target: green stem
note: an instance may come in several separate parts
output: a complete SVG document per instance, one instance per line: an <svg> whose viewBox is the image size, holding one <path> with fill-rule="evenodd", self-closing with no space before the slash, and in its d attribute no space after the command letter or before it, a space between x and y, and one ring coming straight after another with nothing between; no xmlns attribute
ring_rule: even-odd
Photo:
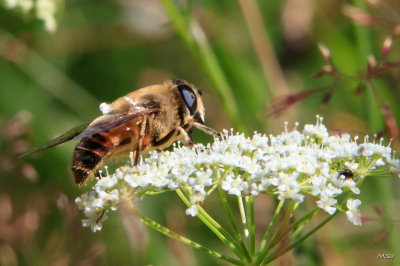
<svg viewBox="0 0 400 266"><path fill-rule="evenodd" d="M274 253L267 257L266 258L263 262L263 264L267 264L271 262L277 258L291 249L297 246L313 234L317 231L323 226L336 216L339 212L338 211L331 215L330 215L326 218L319 224L311 230L306 234L294 242L285 249L281 250L278 251Z"/></svg>
<svg viewBox="0 0 400 266"><path fill-rule="evenodd" d="M285 200L281 200L276 208L273 216L265 234L260 244L260 246L257 253L256 265L258 265L266 255L265 251L264 253L263 251L271 234L272 230L275 225L276 220L280 213L284 204Z"/></svg>
<svg viewBox="0 0 400 266"><path fill-rule="evenodd" d="M287 209L284 217L279 225L277 232L274 235L269 245L269 250L273 248L282 238L290 232L290 227L289 225L290 219L293 215L293 212L296 205L298 204L291 200L289 203L288 209Z"/></svg>
<svg viewBox="0 0 400 266"><path fill-rule="evenodd" d="M204 198L205 199L207 199L218 186L218 183L217 183L213 185L207 192Z"/></svg>
<svg viewBox="0 0 400 266"><path fill-rule="evenodd" d="M299 219L295 222L293 224L291 227L291 229L295 228L303 222L303 221L308 220L309 220L309 217L314 217L319 210L318 206L317 208L316 206L314 209Z"/></svg>
<svg viewBox="0 0 400 266"><path fill-rule="evenodd" d="M311 220L317 213L318 211L318 209L314 209L314 210L307 214L305 219L302 218L298 220L302 220L301 223L297 221L295 222L291 228L296 228L292 235L290 237L291 240L296 238L301 232L304 228Z"/></svg>
<svg viewBox="0 0 400 266"><path fill-rule="evenodd" d="M243 201L241 196L239 196L237 197L238 201L238 204L241 217L242 224L243 228L243 232L246 239L248 239L248 235L249 233L247 228L247 224L246 213L245 213Z"/></svg>
<svg viewBox="0 0 400 266"><path fill-rule="evenodd" d="M175 5L171 0L161 0L162 4L163 4L166 11L169 16L174 27L180 37L191 51L191 52L195 52L193 49L195 44L192 36L190 35L186 25L185 17L183 16Z"/></svg>
<svg viewBox="0 0 400 266"><path fill-rule="evenodd" d="M253 196L245 196L246 209L247 217L247 226L249 234L249 240L248 238L249 244L249 249L252 256L254 256L255 252L255 232L254 217L254 213Z"/></svg>
<svg viewBox="0 0 400 266"><path fill-rule="evenodd" d="M273 253L265 258L262 263L267 264L274 260L286 252L295 247L301 243L317 231L323 226L336 216L339 212L340 211L336 211L333 215L331 215L326 218L319 224L311 230L306 234L295 241L286 248L285 249L277 250ZM314 216L315 216L318 211L318 208L314 208L314 210L313 210L306 215L301 218L292 225L291 228L293 228L301 223L301 222L306 221L307 224ZM338 204L337 208L338 210L342 209L345 204L347 203L347 199L353 194L349 192L348 192L343 199L340 204ZM300 233L299 228L297 228L291 237L291 239L292 239ZM304 226L299 226L302 227Z"/></svg>
<svg viewBox="0 0 400 266"><path fill-rule="evenodd" d="M200 244L180 235L174 232L163 226L146 216L142 214L139 214L140 219L144 224L157 231L167 236L179 241L196 249L203 251L212 256L225 261L231 263L235 265L244 265L244 263L228 256L223 255Z"/></svg>
<svg viewBox="0 0 400 266"><path fill-rule="evenodd" d="M197 216L215 235L230 249L242 260L246 260L245 254L232 236L217 222L199 205L197 203L198 212ZM189 207L191 204L181 189L176 189L175 191L185 204Z"/></svg>
<svg viewBox="0 0 400 266"><path fill-rule="evenodd" d="M226 197L224 192L221 187L219 187L219 191L220 197L226 212L228 216L228 219L230 223L236 237L236 238L245 254L246 257L249 262L251 261L251 258L249 253L246 247L242 237L236 224L234 220L233 215L229 206L229 204Z"/></svg>
<svg viewBox="0 0 400 266"><path fill-rule="evenodd" d="M293 213L293 209L297 206L295 202L294 201L290 201L288 209L287 209L284 217L279 225L278 229L273 236L260 257L261 261L262 259L263 261L270 251L289 231L290 230L288 225L291 217ZM287 229L289 230L284 230Z"/></svg>

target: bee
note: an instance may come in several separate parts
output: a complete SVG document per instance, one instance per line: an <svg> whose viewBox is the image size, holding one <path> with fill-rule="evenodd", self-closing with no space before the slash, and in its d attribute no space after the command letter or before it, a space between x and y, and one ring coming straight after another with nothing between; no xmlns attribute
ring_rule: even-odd
<svg viewBox="0 0 400 266"><path fill-rule="evenodd" d="M175 141L180 140L186 145L193 146L193 140L191 135L194 127L216 137L221 136L217 131L204 125L204 118L205 112L200 90L184 80L175 79L167 81L163 84L146 87L136 90L122 97L109 104L101 103L100 108L103 114L90 123L76 127L57 138L21 156L22 157L63 143L74 139L78 141L73 153L71 167L75 182L80 185L85 184L88 178L92 178L106 159L120 155L126 155L133 151L134 166L138 164L139 154L145 154L155 149L161 150L169 146Z"/></svg>

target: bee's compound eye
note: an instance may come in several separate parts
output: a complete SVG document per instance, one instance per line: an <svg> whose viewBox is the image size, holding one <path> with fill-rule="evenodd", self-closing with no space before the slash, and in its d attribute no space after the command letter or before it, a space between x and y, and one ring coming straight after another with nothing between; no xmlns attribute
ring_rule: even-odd
<svg viewBox="0 0 400 266"><path fill-rule="evenodd" d="M196 111L197 105L196 95L190 87L186 85L179 85L177 87L187 106L191 114L192 114Z"/></svg>

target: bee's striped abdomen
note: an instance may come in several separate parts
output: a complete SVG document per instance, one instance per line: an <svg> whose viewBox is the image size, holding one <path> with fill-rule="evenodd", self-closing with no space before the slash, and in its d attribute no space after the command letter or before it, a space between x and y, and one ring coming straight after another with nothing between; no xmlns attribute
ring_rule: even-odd
<svg viewBox="0 0 400 266"><path fill-rule="evenodd" d="M113 146L114 144L111 138L108 137L106 131L101 133L97 133L90 137L83 138L80 140L75 148L72 160L72 164L71 168L74 175L75 181L76 183L80 184L84 183L93 170L97 168L99 164Z"/></svg>
<svg viewBox="0 0 400 266"><path fill-rule="evenodd" d="M86 179L96 171L106 158L112 155L125 154L135 150L137 146L140 126L143 121L143 117L137 117L137 118L108 129L80 139L74 151L71 167L76 183L81 184L85 183Z"/></svg>

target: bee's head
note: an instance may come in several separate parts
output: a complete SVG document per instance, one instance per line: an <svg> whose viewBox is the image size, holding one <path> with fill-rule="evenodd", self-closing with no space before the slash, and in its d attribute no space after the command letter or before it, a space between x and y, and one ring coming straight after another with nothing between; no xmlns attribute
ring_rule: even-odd
<svg viewBox="0 0 400 266"><path fill-rule="evenodd" d="M194 86L190 84L184 80L177 79L173 79L171 82L178 92L182 100L187 111L186 113L190 116L190 120L198 122L204 125L204 116L205 112L203 102L201 96L202 92Z"/></svg>

